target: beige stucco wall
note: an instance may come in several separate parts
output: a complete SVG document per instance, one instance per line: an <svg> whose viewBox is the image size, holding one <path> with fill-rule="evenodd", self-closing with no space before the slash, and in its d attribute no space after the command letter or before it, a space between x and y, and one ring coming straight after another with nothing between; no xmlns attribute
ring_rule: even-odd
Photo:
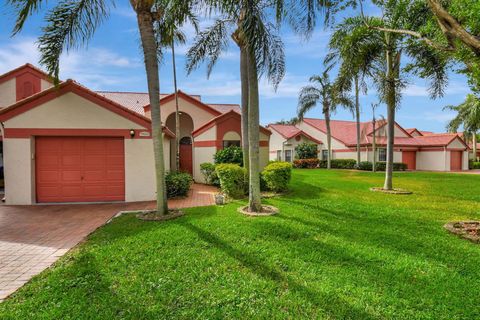
<svg viewBox="0 0 480 320"><path fill-rule="evenodd" d="M323 144L323 149L327 149L327 139L326 134L302 121L302 122L298 123L297 126L299 128L309 135L322 142ZM347 147L341 142L332 137L332 150L337 149L346 149Z"/></svg>
<svg viewBox="0 0 480 320"><path fill-rule="evenodd" d="M468 151L464 151L463 156L462 170L469 170L469 153Z"/></svg>
<svg viewBox="0 0 480 320"><path fill-rule="evenodd" d="M189 102L185 100L180 96L179 99L179 111L183 112L187 114L192 118L194 125L194 131L200 127L206 123L210 120L216 116L212 114ZM170 114L174 113L176 109L175 106L175 100L173 100L161 105L161 115L162 123L165 123L167 118Z"/></svg>
<svg viewBox="0 0 480 320"><path fill-rule="evenodd" d="M267 147L260 147L259 151L259 155L260 169L261 170L268 164L269 160L269 148Z"/></svg>
<svg viewBox="0 0 480 320"><path fill-rule="evenodd" d="M4 139L3 145L4 151L4 158L5 190L6 204L15 205L30 205L34 200L34 169L32 157L33 157L32 148L33 144L32 139L29 138L25 139Z"/></svg>
<svg viewBox="0 0 480 320"><path fill-rule="evenodd" d="M16 79L14 78L0 84L0 108L6 107L11 105L15 103L16 101Z"/></svg>
<svg viewBox="0 0 480 320"><path fill-rule="evenodd" d="M129 202L154 200L156 195L154 157L152 141L151 139L125 139L125 201ZM168 155L170 152L170 146L169 139L165 137L164 142L165 167L166 169L170 168L170 159Z"/></svg>
<svg viewBox="0 0 480 320"><path fill-rule="evenodd" d="M193 159L194 157L193 164L194 162L193 169L193 177L195 181L201 183L205 183L204 178L200 171L200 164L205 163L213 163L214 161L213 157L216 152L216 147L197 147L193 149Z"/></svg>
<svg viewBox="0 0 480 320"><path fill-rule="evenodd" d="M441 151L417 151L416 162L417 170L447 171L450 170L450 161L449 152Z"/></svg>
<svg viewBox="0 0 480 320"><path fill-rule="evenodd" d="M70 92L57 98L47 102L13 118L4 123L6 128L69 128L104 129L143 129L143 127L117 114L95 104L84 98Z"/></svg>
<svg viewBox="0 0 480 320"><path fill-rule="evenodd" d="M237 132L233 131L229 131L225 133L222 140L239 141L241 140L241 137Z"/></svg>
<svg viewBox="0 0 480 320"><path fill-rule="evenodd" d="M53 83L50 82L45 80L41 79L41 91L45 90L49 88L53 87Z"/></svg>
<svg viewBox="0 0 480 320"><path fill-rule="evenodd" d="M214 126L203 132L194 138L195 141L212 141L216 140L216 136L217 132L216 130L216 126Z"/></svg>

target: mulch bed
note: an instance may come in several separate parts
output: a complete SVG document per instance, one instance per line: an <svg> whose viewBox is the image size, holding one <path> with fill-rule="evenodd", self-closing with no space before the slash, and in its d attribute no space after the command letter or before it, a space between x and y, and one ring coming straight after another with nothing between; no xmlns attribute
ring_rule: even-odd
<svg viewBox="0 0 480 320"><path fill-rule="evenodd" d="M412 192L404 189L398 188L394 188L391 190L387 190L381 187L374 187L370 188L370 191L377 192L379 192L388 194L403 195L408 195L412 194Z"/></svg>
<svg viewBox="0 0 480 320"><path fill-rule="evenodd" d="M159 214L155 211L154 210L144 211L139 212L136 216L138 219L146 221L164 221L174 219L180 217L184 215L184 212L180 210L176 209L171 209L168 214L164 215L163 214Z"/></svg>
<svg viewBox="0 0 480 320"><path fill-rule="evenodd" d="M450 232L475 243L480 243L480 221L461 221L457 222L450 222L444 225L444 228Z"/></svg>
<svg viewBox="0 0 480 320"><path fill-rule="evenodd" d="M279 213L279 209L275 207L268 205L262 205L262 211L260 212L252 212L248 211L248 206L241 207L237 209L237 211L245 215L250 216L270 216Z"/></svg>

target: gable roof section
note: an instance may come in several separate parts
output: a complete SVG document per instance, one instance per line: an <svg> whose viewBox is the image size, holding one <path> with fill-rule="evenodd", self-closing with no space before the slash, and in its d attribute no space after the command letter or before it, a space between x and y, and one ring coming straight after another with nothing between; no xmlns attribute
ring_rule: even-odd
<svg viewBox="0 0 480 320"><path fill-rule="evenodd" d="M305 132L293 125L271 124L266 127L277 132L283 137L288 140L289 139L294 138L297 136L302 136L302 135L312 141L317 143L318 144L323 144L321 141L309 135Z"/></svg>
<svg viewBox="0 0 480 320"><path fill-rule="evenodd" d="M418 135L423 136L422 132L420 131L416 128L409 128L404 130L407 132L408 132L409 135L413 135L415 133L420 134Z"/></svg>
<svg viewBox="0 0 480 320"><path fill-rule="evenodd" d="M222 114L220 111L218 111L212 107L189 95L180 90L178 92L178 97L183 99L200 108L210 113L215 116L218 116ZM175 99L175 93L172 93L160 99L160 105L163 104L167 103ZM148 104L143 107L145 112L151 111L150 110L151 106Z"/></svg>
<svg viewBox="0 0 480 320"><path fill-rule="evenodd" d="M0 121L5 121L54 99L69 92L72 92L92 102L97 105L102 107L123 117L146 128L150 128L151 124L150 119L135 112L84 87L70 79L61 83L56 87L54 86L46 90L40 92L18 102L4 109L0 110Z"/></svg>
<svg viewBox="0 0 480 320"><path fill-rule="evenodd" d="M51 83L53 83L53 81L51 77L46 73L40 69L36 67L31 64L28 63L1 75L0 76L0 84L7 81L15 78L23 74L28 72L33 74L37 77L41 79L45 80Z"/></svg>
<svg viewBox="0 0 480 320"><path fill-rule="evenodd" d="M469 148L467 144L465 142L458 134L454 133L445 133L441 134L431 134L426 136L422 136L414 137L414 139L418 141L418 143L422 146L447 146L455 140L458 139L467 149Z"/></svg>
<svg viewBox="0 0 480 320"><path fill-rule="evenodd" d="M230 118L234 117L241 121L241 115L237 112L233 110L232 110L228 112L220 115L212 119L206 123L202 126L192 132L192 136L195 137L206 131L211 128L220 123ZM271 131L266 128L262 126L260 126L260 131L267 135L271 135Z"/></svg>

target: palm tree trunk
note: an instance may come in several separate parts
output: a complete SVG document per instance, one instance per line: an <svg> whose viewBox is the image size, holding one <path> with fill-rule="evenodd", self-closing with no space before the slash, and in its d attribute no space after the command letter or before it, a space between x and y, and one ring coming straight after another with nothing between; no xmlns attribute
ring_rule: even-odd
<svg viewBox="0 0 480 320"><path fill-rule="evenodd" d="M242 139L243 159L244 165L248 173L249 167L249 145L248 122L248 113L249 93L248 70L248 52L243 44L240 47L240 67L241 89L241 117L242 121L241 126Z"/></svg>
<svg viewBox="0 0 480 320"><path fill-rule="evenodd" d="M395 94L395 74L393 68L393 53L391 49L387 49L386 54L386 61L387 65L386 76L386 93L387 115L387 150L386 169L384 187L385 190L393 190L393 174L394 140L395 116L396 99ZM387 42L388 44L389 35L387 35Z"/></svg>
<svg viewBox="0 0 480 320"><path fill-rule="evenodd" d="M332 156L331 143L331 137L330 118L329 107L328 105L324 105L323 112L325 117L327 136L327 148L328 152L327 159L327 169L331 169L331 160Z"/></svg>
<svg viewBox="0 0 480 320"><path fill-rule="evenodd" d="M176 68L175 49L175 45L173 39L172 41L171 47L172 53L172 58L173 76L175 96L175 106L176 110L175 117L175 130L176 140L175 138L176 146L175 168L177 172L180 168L180 118L179 109L178 96L177 83Z"/></svg>
<svg viewBox="0 0 480 320"><path fill-rule="evenodd" d="M260 183L259 142L259 103L258 80L257 67L254 54L250 48L248 50L248 59L247 63L248 67L248 85L249 89L248 118L249 157L249 204L248 208L250 212L261 212Z"/></svg>
<svg viewBox="0 0 480 320"><path fill-rule="evenodd" d="M357 168L360 163L361 159L360 142L360 113L359 96L359 92L358 75L356 75L355 78L355 106L356 126L356 132L357 138L356 136L357 160Z"/></svg>
<svg viewBox="0 0 480 320"><path fill-rule="evenodd" d="M372 147L373 151L372 168L372 172L376 172L376 123L375 116L373 116L373 124L372 122L373 128L373 136Z"/></svg>
<svg viewBox="0 0 480 320"><path fill-rule="evenodd" d="M132 5L137 14L137 21L139 29L144 56L150 104L151 105L152 137L154 152L156 187L157 192L156 196L157 212L160 214L168 214L168 209L165 182L165 172L163 148L163 137L161 120L160 101L160 95L159 72L157 56L157 44L155 39L152 14L151 13L151 6L143 3L140 5L131 0Z"/></svg>
<svg viewBox="0 0 480 320"><path fill-rule="evenodd" d="M476 161L477 161L477 139L476 134L477 134L475 130L473 132L473 155L474 153L473 160Z"/></svg>

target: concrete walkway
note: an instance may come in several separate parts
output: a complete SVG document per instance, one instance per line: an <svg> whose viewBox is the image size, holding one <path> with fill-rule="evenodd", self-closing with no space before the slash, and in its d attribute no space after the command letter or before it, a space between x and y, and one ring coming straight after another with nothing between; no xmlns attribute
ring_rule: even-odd
<svg viewBox="0 0 480 320"><path fill-rule="evenodd" d="M0 302L14 292L33 277L49 267L70 249L79 243L88 235L103 224L120 211L126 211L152 209L156 206L154 202L141 202L135 203L84 204L60 205L14 206L0 206ZM174 208L181 208L210 205L214 205L214 194L218 189L209 186L201 185L193 185L188 198L183 199L169 200L169 207Z"/></svg>

